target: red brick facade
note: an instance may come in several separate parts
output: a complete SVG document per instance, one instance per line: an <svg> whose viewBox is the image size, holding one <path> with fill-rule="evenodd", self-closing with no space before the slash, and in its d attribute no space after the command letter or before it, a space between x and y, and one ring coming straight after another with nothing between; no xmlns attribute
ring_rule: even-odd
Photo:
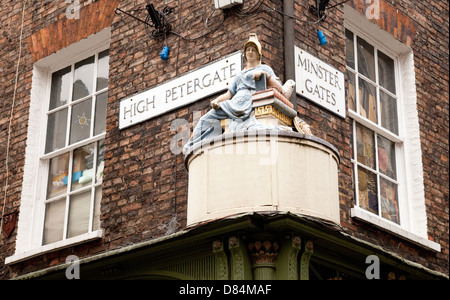
<svg viewBox="0 0 450 300"><path fill-rule="evenodd" d="M283 0L265 0L260 13L239 17L237 7L227 11L223 24L215 32L193 41L182 39L173 34L168 35L166 43L171 47L170 59L164 62L158 57L165 41L151 39L147 34L143 24L123 14L114 14L115 8L131 11L141 8L136 14L145 19L147 1L140 0L128 1L81 1L80 19L67 19L66 14L68 4L61 0L36 2L26 1L9 1L0 8L0 154L0 214L18 213L19 217L28 123L33 121L28 119L33 63L106 27L111 26L109 87L106 132L105 174L101 207L101 228L105 231L102 239L48 253L11 265L5 265L5 258L14 254L17 227L7 239L4 234L0 235L0 279L8 279L63 263L68 255L74 254L82 258L163 236L164 232L158 225L168 223L174 214L181 229L186 225L188 174L185 168L183 155L174 155L170 149L170 141L177 132L170 130L171 122L177 118L188 120L192 129L194 112L208 110L211 97L123 130L119 130L119 104L121 99L147 89L241 49L250 32L256 32L263 46L263 61L272 66L284 83L285 79L283 25L283 16L268 7L283 11ZM389 1L380 0L381 17L376 22L379 27L413 49L417 92L417 109L419 117L428 231L428 238L441 245L441 253L434 252L350 217L350 210L354 202L351 154L352 125L349 118L342 119L300 97L296 97L295 102L298 112L311 127L314 134L335 146L340 152L339 186L341 217L341 224L348 234L375 244L406 259L445 274L449 275L449 162L448 124L449 118L448 3L441 1L403 1L393 4ZM341 4L320 25L328 40L326 47L319 47L314 26L295 21L295 44L345 73L345 53L344 12ZM204 19L214 11L211 1L184 1L168 0L155 3L157 9L169 6L175 9L170 18L174 31L186 37L195 38L206 32ZM295 17L304 21L308 16L309 1L294 0ZM362 0L354 0L347 3L362 15L369 4ZM216 12L210 21L214 26L221 18L221 13ZM253 0L245 4L245 9L253 6L257 1Z"/></svg>

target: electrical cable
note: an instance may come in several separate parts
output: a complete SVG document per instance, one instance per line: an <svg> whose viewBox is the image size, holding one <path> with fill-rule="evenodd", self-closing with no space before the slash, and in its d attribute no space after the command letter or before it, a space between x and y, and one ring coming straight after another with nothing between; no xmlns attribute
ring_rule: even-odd
<svg viewBox="0 0 450 300"><path fill-rule="evenodd" d="M245 17L252 16L265 11L266 12L271 12L273 11L278 13L282 15L293 19L300 22L307 23L314 25L317 24L326 18L327 14L326 10L327 11L336 7L349 1L350 0L345 0L334 5L327 7L322 17L317 16L319 18L315 21L308 21L303 20L291 15L289 15L279 10L270 7L259 10L258 10L261 6L263 4L264 0L259 0L253 7L249 9L244 12L243 11L234 13L240 17Z"/></svg>
<svg viewBox="0 0 450 300"><path fill-rule="evenodd" d="M316 21L307 21L303 20L291 15L289 15L285 13L274 8L268 8L264 10L267 11L274 11L282 15L293 19L300 22L312 24L312 25L317 24L323 20L327 15L327 13L324 13L324 15Z"/></svg>
<svg viewBox="0 0 450 300"><path fill-rule="evenodd" d="M259 13L261 11L257 11L261 6L263 4L264 0L259 0L254 6L244 11L245 10L240 9L239 12L234 13L240 17L247 17L252 16Z"/></svg>
<svg viewBox="0 0 450 300"><path fill-rule="evenodd" d="M22 57L22 47L23 31L25 14L26 0L23 2L21 27L19 41L19 47L17 64L16 69L14 89L10 116L8 130L8 134L6 146L6 152L5 165L6 173L5 171L6 176L4 188L4 196L2 209L2 213L0 225L0 236L1 234L1 229L3 226L4 217L6 208L6 203L7 193L9 181L9 151L11 139L11 132L12 122L14 115L14 110L17 93L18 81L19 73L20 61Z"/></svg>
<svg viewBox="0 0 450 300"><path fill-rule="evenodd" d="M146 30L150 37L154 39L157 39L169 33L173 34L185 40L190 41L194 41L204 37L218 30L222 25L226 17L226 13L222 10L216 9L206 18L204 27L208 29L209 25L208 24L210 19L216 11L220 10L222 13L222 18L218 24L218 25L213 28L207 32L197 37L191 38L184 36L177 32L173 31L171 26L166 17L173 9L166 7L163 12L159 12L161 26L152 30L150 29L156 27L152 23L151 17L149 14L144 21L135 16L119 8L115 9L115 13L121 12L137 20L146 25ZM181 24L179 27L181 30ZM180 19L180 12L179 17Z"/></svg>
<svg viewBox="0 0 450 300"><path fill-rule="evenodd" d="M218 25L212 29L205 33L199 36L193 38L189 38L182 35L176 32L172 31L169 32L181 38L182 39L189 41L194 41L204 37L216 31L221 27L223 23L226 18L226 14L223 10L219 10L222 11L222 18ZM205 21L205 26L207 29L208 25L208 22L209 20L217 10L216 8L210 15L209 15Z"/></svg>
<svg viewBox="0 0 450 300"><path fill-rule="evenodd" d="M226 18L226 10L216 9L205 19L205 28L209 29L209 20L214 14L218 10L222 11L222 19L216 26L205 33L193 38L186 37L179 33L171 30L172 28L166 17L174 9L166 7L163 11L158 13L161 18L162 26L151 31L149 27L154 27L150 21L152 20L149 14L144 21L127 12L117 8L114 12L120 11L145 24L147 32L151 38L156 39L166 35L168 33L173 34L184 40L190 41L194 41L204 37L218 30L223 24ZM263 9L260 9L264 2L264 0L259 0L256 4L245 10L241 9L237 12L234 13L240 17L249 17L265 11L270 12L274 11L282 15L293 19L300 22L312 24L312 25L317 24L326 18L327 14L325 10L322 16L318 16L318 20L314 21L306 21L293 16L271 7ZM327 8L325 9L329 10L341 4L348 2L350 0L345 0ZM178 32L181 28L181 24L179 26ZM181 16L179 12L179 20Z"/></svg>
<svg viewBox="0 0 450 300"><path fill-rule="evenodd" d="M156 39L163 37L165 37L167 33L171 32L172 27L171 26L166 17L171 11L172 10L165 7L162 13L158 12L159 17L160 17L161 26L156 27L156 25L154 31L150 29L155 26L153 26L149 25L152 24L152 20L151 15L147 15L145 22L147 26L145 28L147 32L151 38Z"/></svg>
<svg viewBox="0 0 450 300"><path fill-rule="evenodd" d="M178 65L179 61L180 47L181 38L179 36L178 38L177 49L176 66L176 76L180 75L177 73L179 72ZM178 10L178 31L182 30L181 29L181 0L179 0L178 5L179 9Z"/></svg>
<svg viewBox="0 0 450 300"><path fill-rule="evenodd" d="M340 5L341 4L343 4L349 1L350 0L345 0L343 1L338 3L327 8L328 10Z"/></svg>

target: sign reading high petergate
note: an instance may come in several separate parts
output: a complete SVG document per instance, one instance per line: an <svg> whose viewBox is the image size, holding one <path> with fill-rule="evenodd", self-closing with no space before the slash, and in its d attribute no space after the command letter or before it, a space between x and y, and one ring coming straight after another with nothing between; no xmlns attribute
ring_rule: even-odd
<svg viewBox="0 0 450 300"><path fill-rule="evenodd" d="M232 80L242 69L242 51L238 52L202 67L150 89L122 100L120 102L119 125L119 130L133 125L153 118L157 116L186 105L227 89Z"/></svg>
<svg viewBox="0 0 450 300"><path fill-rule="evenodd" d="M296 93L310 100L343 118L346 118L345 101L345 78L343 73L308 53L299 47L295 47L295 65L296 87Z"/></svg>

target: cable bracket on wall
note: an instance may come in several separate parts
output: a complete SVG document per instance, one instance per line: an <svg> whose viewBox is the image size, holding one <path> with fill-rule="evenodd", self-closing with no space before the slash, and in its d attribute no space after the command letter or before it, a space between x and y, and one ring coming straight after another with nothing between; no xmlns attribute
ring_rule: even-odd
<svg viewBox="0 0 450 300"><path fill-rule="evenodd" d="M175 10L169 7L165 7L162 11L159 11L154 8L153 4L148 4L146 7L148 14L144 20L141 19L119 8L115 9L115 14L123 13L145 24L146 26L146 30L150 37L154 39L165 38L167 34L171 32L172 26L167 20L167 16Z"/></svg>
<svg viewBox="0 0 450 300"><path fill-rule="evenodd" d="M312 14L317 16L318 20L318 22L325 20L327 15L327 11L331 10L333 8L345 3L349 1L350 0L345 0L333 5L329 6L329 4L330 0L316 0L316 6L312 5L309 6L309 10Z"/></svg>

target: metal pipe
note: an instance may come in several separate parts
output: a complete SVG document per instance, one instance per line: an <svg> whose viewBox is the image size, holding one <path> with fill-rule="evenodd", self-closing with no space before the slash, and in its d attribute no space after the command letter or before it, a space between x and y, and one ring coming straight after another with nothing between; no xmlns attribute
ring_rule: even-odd
<svg viewBox="0 0 450 300"><path fill-rule="evenodd" d="M294 44L294 22L293 18L289 17L294 15L294 0L283 0L284 25L284 37L285 75L285 82L289 79L295 80L295 67ZM295 93L292 93L291 99L295 98Z"/></svg>

